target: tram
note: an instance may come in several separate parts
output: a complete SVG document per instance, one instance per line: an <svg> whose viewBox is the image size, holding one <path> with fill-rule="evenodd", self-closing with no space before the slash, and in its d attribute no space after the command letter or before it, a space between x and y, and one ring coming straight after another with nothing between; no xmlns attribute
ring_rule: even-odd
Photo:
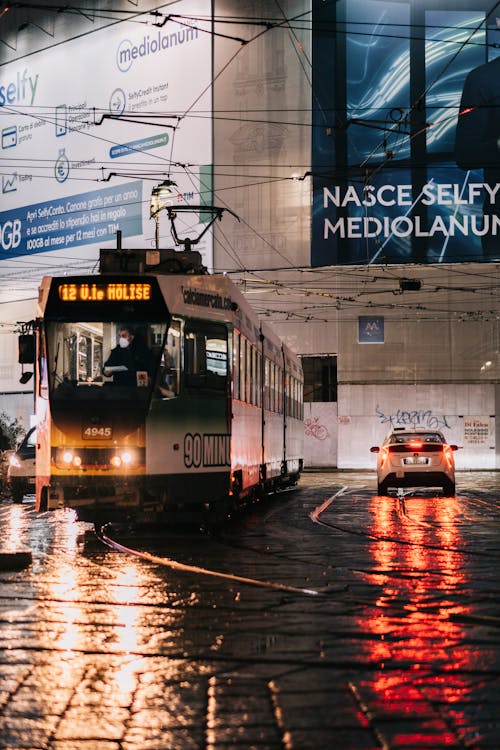
<svg viewBox="0 0 500 750"><path fill-rule="evenodd" d="M36 507L41 511L70 507L84 521L129 520L146 521L223 520L241 505L257 497L295 484L301 475L303 442L302 373L300 361L266 324L260 323L244 297L226 275L209 275L201 265L201 255L194 251L116 249L101 250L99 274L88 276L44 277L40 287L35 333L35 397L37 418Z"/></svg>

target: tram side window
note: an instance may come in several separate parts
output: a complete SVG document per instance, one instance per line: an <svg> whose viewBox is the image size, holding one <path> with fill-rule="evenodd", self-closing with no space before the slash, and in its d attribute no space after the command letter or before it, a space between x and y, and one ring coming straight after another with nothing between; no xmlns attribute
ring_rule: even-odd
<svg viewBox="0 0 500 750"><path fill-rule="evenodd" d="M282 367L277 367L277 393L278 399L277 410L280 414L284 414L284 395L283 391L284 381L283 383L284 373Z"/></svg>
<svg viewBox="0 0 500 750"><path fill-rule="evenodd" d="M246 339L242 336L240 336L240 399L245 402L246 386L247 379L246 360Z"/></svg>
<svg viewBox="0 0 500 750"><path fill-rule="evenodd" d="M258 354L257 349L252 348L252 402L254 405L258 405L259 383Z"/></svg>
<svg viewBox="0 0 500 750"><path fill-rule="evenodd" d="M256 354L256 405L261 408L262 405L262 360L261 353L257 351Z"/></svg>
<svg viewBox="0 0 500 750"><path fill-rule="evenodd" d="M45 331L42 329L40 332L40 342L39 365L39 371L38 394L41 398L46 399L48 398L48 371L47 364L46 341Z"/></svg>
<svg viewBox="0 0 500 750"><path fill-rule="evenodd" d="M266 358L265 363L265 409L270 411L272 402L271 397L271 378L272 364L270 360Z"/></svg>
<svg viewBox="0 0 500 750"><path fill-rule="evenodd" d="M233 399L240 399L240 379L239 375L240 371L239 363L240 353L240 335L238 331L234 331L233 350Z"/></svg>
<svg viewBox="0 0 500 750"><path fill-rule="evenodd" d="M160 362L160 371L156 395L163 399L172 398L179 394L181 351L181 325L179 320L172 320L168 330Z"/></svg>
<svg viewBox="0 0 500 750"><path fill-rule="evenodd" d="M228 341L227 330L224 326L207 322L192 322L187 324L185 330L184 353L185 384L187 388L207 390L225 391L227 383L228 367Z"/></svg>
<svg viewBox="0 0 500 750"><path fill-rule="evenodd" d="M276 382L277 372L276 365L273 361L271 364L271 401L270 408L272 412L277 412L277 406L278 402L277 395L277 387Z"/></svg>
<svg viewBox="0 0 500 750"><path fill-rule="evenodd" d="M247 372L246 381L246 386L245 399L246 403L251 403L252 374L251 366L252 364L252 349L251 345L248 340L246 343L246 374Z"/></svg>

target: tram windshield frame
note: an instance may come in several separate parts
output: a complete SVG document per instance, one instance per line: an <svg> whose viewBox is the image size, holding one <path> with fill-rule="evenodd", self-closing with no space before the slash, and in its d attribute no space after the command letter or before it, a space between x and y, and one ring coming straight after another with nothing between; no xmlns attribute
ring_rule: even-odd
<svg viewBox="0 0 500 750"><path fill-rule="evenodd" d="M108 421L131 428L140 424L149 405L170 320L170 315L156 277L145 275L54 277L50 284L43 317L43 342L40 365L41 383L40 392L48 394L54 419L63 429L71 429L71 425L90 417L98 421L102 417ZM126 336L130 341L120 342Z"/></svg>

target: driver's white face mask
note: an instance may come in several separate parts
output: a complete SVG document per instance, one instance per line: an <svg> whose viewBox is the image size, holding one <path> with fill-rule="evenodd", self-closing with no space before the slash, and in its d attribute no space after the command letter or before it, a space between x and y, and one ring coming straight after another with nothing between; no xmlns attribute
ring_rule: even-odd
<svg viewBox="0 0 500 750"><path fill-rule="evenodd" d="M128 347L130 342L128 338L124 337L119 337L118 343L121 348L126 348Z"/></svg>

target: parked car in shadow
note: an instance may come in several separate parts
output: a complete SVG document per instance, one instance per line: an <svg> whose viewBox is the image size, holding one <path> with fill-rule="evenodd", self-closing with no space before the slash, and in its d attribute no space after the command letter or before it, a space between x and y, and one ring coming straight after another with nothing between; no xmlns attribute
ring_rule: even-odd
<svg viewBox="0 0 500 750"><path fill-rule="evenodd" d="M7 473L7 488L12 498L15 503L22 503L24 496L35 492L36 470L35 452L36 444L36 428L32 427L27 433L17 450L10 455Z"/></svg>

